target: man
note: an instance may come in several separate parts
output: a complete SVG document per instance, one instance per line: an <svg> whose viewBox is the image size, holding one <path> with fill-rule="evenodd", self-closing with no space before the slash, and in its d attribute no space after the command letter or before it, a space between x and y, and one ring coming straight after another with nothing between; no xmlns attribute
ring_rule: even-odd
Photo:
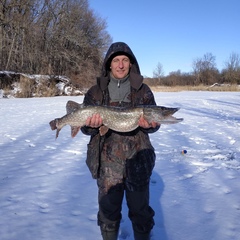
<svg viewBox="0 0 240 240"><path fill-rule="evenodd" d="M117 240L119 227L121 218L121 210L123 197L125 192L127 204L129 209L129 217L132 223L135 240L146 240L150 239L150 232L154 225L154 211L149 205L149 184L150 178L155 162L155 156L154 149L150 142L148 134L156 131L160 128L155 122L148 123L142 116L139 121L139 127L134 131L127 133L122 133L110 130L102 138L99 134L99 128L102 124L102 119L98 113L87 119L86 126L82 128L82 132L92 136L88 145L87 161L86 161L94 178L96 178L99 190L99 201L98 224L100 227L102 236L104 240ZM141 105L156 105L153 94L149 87L143 83L143 78L140 74L139 65L133 53L127 44L120 42L116 42L111 45L105 57L102 69L101 77L97 78L97 84L89 89L84 98L84 104L89 105L102 105L126 107Z"/></svg>

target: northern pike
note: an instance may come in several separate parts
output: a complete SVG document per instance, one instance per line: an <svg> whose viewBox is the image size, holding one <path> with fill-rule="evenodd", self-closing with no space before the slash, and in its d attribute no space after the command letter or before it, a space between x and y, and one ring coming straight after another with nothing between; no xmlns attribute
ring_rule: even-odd
<svg viewBox="0 0 240 240"><path fill-rule="evenodd" d="M52 130L56 130L56 138L57 138L61 129L66 125L71 125L71 136L74 137L76 136L82 126L85 126L87 118L93 116L91 115L99 113L103 121L103 126L99 127L100 135L104 135L109 129L119 132L129 132L135 130L138 126L138 122L141 116L150 123L155 122L159 124L174 124L183 121L183 118L176 118L172 115L180 109L178 108L171 108L160 106L150 105L146 106L126 107L120 107L98 106L86 106L73 101L68 101L66 105L67 114L60 118L56 118L49 123Z"/></svg>

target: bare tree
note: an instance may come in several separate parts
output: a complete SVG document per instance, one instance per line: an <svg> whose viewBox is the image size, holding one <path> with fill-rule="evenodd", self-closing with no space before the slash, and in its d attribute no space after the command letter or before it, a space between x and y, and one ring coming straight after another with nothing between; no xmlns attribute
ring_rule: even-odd
<svg viewBox="0 0 240 240"><path fill-rule="evenodd" d="M89 7L88 0L0 0L0 52L1 56L0 61L0 68L4 70L8 70L32 73L73 76L79 81L91 84L92 78L99 70L103 55L112 40L106 30L106 22L94 13Z"/></svg>
<svg viewBox="0 0 240 240"><path fill-rule="evenodd" d="M153 77L156 78L160 78L164 76L164 73L162 64L159 62L156 67L154 71L153 72Z"/></svg>
<svg viewBox="0 0 240 240"><path fill-rule="evenodd" d="M214 57L212 53L207 53L201 58L199 58L193 61L193 70L195 77L195 85L202 84L207 84L205 85L212 84L218 81L218 71L216 67L216 60L215 55Z"/></svg>
<svg viewBox="0 0 240 240"><path fill-rule="evenodd" d="M239 54L233 52L230 56L228 61L225 62L225 67L222 72L224 81L229 83L236 84L240 84L240 58Z"/></svg>
<svg viewBox="0 0 240 240"><path fill-rule="evenodd" d="M161 63L159 62L156 67L154 71L153 72L153 79L155 80L154 83L156 85L160 84L161 83L161 79L164 75L163 67Z"/></svg>

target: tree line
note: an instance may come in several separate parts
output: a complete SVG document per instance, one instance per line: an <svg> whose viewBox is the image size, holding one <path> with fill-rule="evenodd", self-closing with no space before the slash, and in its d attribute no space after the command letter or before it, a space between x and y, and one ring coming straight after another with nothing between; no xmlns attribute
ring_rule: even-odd
<svg viewBox="0 0 240 240"><path fill-rule="evenodd" d="M223 83L230 84L240 84L240 58L239 54L233 52L230 55L229 59L225 62L224 67L220 72L216 66L216 57L211 53L206 53L203 57L195 59L192 64L193 71L189 73L183 73L179 70L175 71L169 73L168 76L164 76L163 66L159 62L153 72L153 79L148 79L148 83L154 85L177 86L175 85L184 86L188 85L190 86L207 85L211 85L216 83L223 84Z"/></svg>
<svg viewBox="0 0 240 240"><path fill-rule="evenodd" d="M65 75L70 78L75 86L81 88L86 88L90 86L95 82L95 78L99 73L105 52L112 42L111 37L106 29L107 25L106 21L94 13L94 12L89 6L88 0L0 0L0 70L5 70L30 74L41 74L54 76ZM148 79L148 82L153 85L165 85L169 86L180 85L197 85L201 84L208 85L216 83L223 83L240 84L240 56L236 53L232 53L225 64L225 68L220 72L216 67L216 59L214 55L210 53L206 53L202 58L198 58L193 61L193 71L190 73L182 73L180 70L171 72L166 76L164 76L162 64L159 63L153 73L153 78Z"/></svg>
<svg viewBox="0 0 240 240"><path fill-rule="evenodd" d="M20 72L31 74L65 75L74 80L78 87L92 85L91 81L95 81L95 77L99 72L104 53L112 40L106 29L107 26L106 21L97 15L89 8L89 4L87 0L0 0L0 70L4 70Z"/></svg>

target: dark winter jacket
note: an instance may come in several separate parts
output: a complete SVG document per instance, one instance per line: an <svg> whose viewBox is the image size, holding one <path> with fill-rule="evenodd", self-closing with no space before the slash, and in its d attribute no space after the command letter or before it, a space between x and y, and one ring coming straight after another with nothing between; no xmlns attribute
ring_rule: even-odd
<svg viewBox="0 0 240 240"><path fill-rule="evenodd" d="M118 168L118 164L125 164L126 161L136 155L140 150L144 154L143 150L147 150L143 158L147 161L150 151L154 153L154 150L150 142L148 134L157 131L160 127L145 129L139 127L134 131L127 133L122 133L109 130L105 136L101 137L98 132L98 129L84 126L81 130L85 134L92 136L88 145L87 164L92 174L93 178L99 178L99 170L105 166L114 168ZM131 89L129 97L130 101L126 102L111 103L111 105L118 106L156 105L153 94L149 87L143 83L143 78L140 73L139 65L134 55L129 47L125 43L119 42L111 45L104 60L101 77L97 78L97 84L90 88L86 94L84 100L84 104L89 105L110 105L110 98L108 88L108 84L110 80L110 65L112 58L120 54L128 56L132 64L129 75L129 78ZM123 175L127 173L124 171ZM131 173L131 170L127 172Z"/></svg>

